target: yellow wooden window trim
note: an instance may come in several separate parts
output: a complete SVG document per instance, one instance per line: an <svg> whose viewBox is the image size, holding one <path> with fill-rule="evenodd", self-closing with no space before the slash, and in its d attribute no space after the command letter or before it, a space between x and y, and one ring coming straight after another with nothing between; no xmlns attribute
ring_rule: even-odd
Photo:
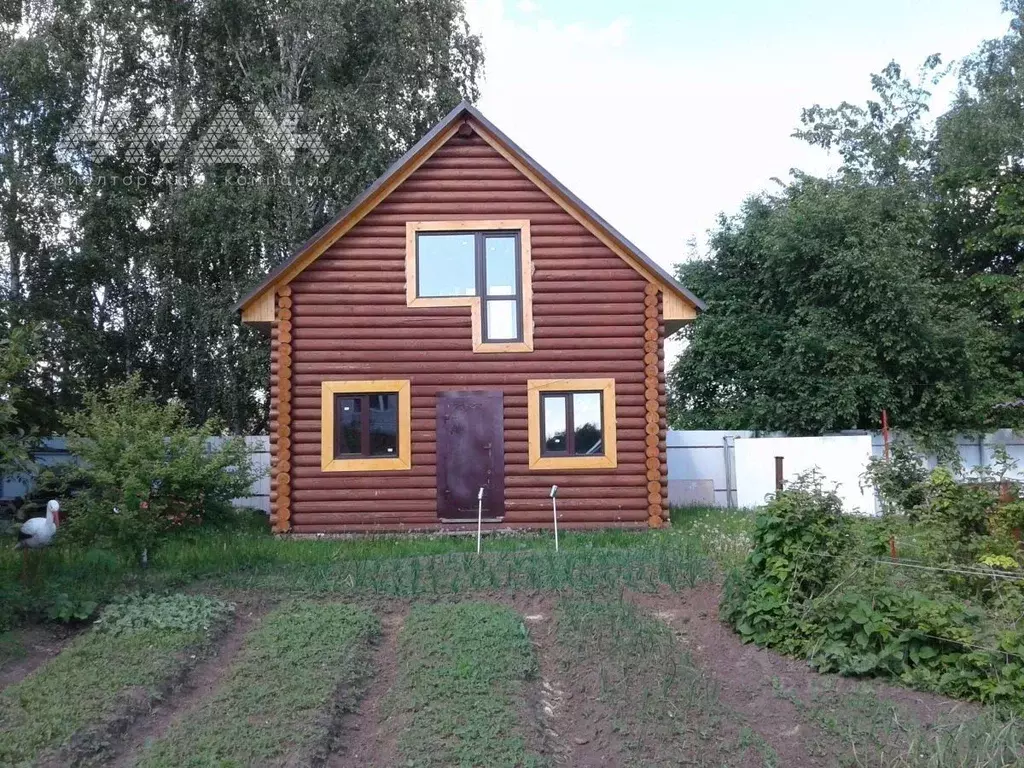
<svg viewBox="0 0 1024 768"><path fill-rule="evenodd" d="M615 381L610 378L580 379L562 379L528 380L528 434L529 466L531 470L574 470L611 469L617 467L617 443L615 395ZM601 456L546 457L541 455L543 437L540 433L541 392L570 392L601 391L603 395L603 422L605 454Z"/></svg>
<svg viewBox="0 0 1024 768"><path fill-rule="evenodd" d="M446 307L469 306L471 310L472 342L473 351L479 353L509 353L533 351L532 268L530 220L504 220L412 221L407 222L406 265L406 283L407 303L408 307ZM518 230L520 234L520 246L523 338L522 342L482 342L481 297L418 297L417 292L418 279L417 272L416 243L417 233L423 231L467 231Z"/></svg>
<svg viewBox="0 0 1024 768"><path fill-rule="evenodd" d="M407 470L411 468L411 401L409 380L351 380L347 381L322 381L321 436L321 470L327 472L384 471ZM399 436L398 455L394 457L380 457L353 459L338 459L334 457L335 394L360 394L364 393L395 393L398 397L398 428Z"/></svg>

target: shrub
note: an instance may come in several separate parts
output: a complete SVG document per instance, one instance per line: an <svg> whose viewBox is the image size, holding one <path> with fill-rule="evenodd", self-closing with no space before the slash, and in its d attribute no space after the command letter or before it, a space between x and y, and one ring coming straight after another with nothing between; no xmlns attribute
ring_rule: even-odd
<svg viewBox="0 0 1024 768"><path fill-rule="evenodd" d="M861 478L864 484L873 486L881 502L884 513L912 513L924 500L925 488L928 474L918 455L911 447L897 443L891 446L890 458L871 457Z"/></svg>
<svg viewBox="0 0 1024 768"><path fill-rule="evenodd" d="M975 559L977 541L988 533L988 521L998 504L998 494L994 488L980 483L958 483L950 471L944 468L937 468L931 473L918 514L919 521L946 543L945 558L953 562L971 562Z"/></svg>
<svg viewBox="0 0 1024 768"><path fill-rule="evenodd" d="M875 519L839 519L839 501L805 478L797 487L779 494L758 516L753 549L743 568L728 579L721 612L744 639L804 658L821 671L860 676L881 675L946 694L1010 706L1024 713L1024 632L1016 628L1024 611L1024 583L1007 577L1017 571L1014 546L992 532L992 514L998 499L995 485L957 484L949 472L941 468L928 477L916 524L904 516ZM888 537L895 531L909 546L912 556L942 567L932 570L919 560L887 562Z"/></svg>
<svg viewBox="0 0 1024 768"><path fill-rule="evenodd" d="M212 420L198 426L191 424L183 404L173 401L161 405L144 392L138 377L100 392L88 394L82 411L67 415L69 448L79 461L74 472L85 488L67 504L69 515L68 535L70 539L86 543L101 542L142 555L174 529L196 524L231 511L230 499L246 495L255 476L243 438L222 438L216 446L213 439L220 434L220 425Z"/></svg>
<svg viewBox="0 0 1024 768"><path fill-rule="evenodd" d="M745 640L778 647L785 652L793 652L802 646L807 630L803 617L807 602L823 589L836 569L835 559L840 553L843 540L841 502L837 495L822 488L819 476L812 473L800 476L788 489L779 492L756 518L753 549L741 570L732 574L727 582L723 604L724 614Z"/></svg>

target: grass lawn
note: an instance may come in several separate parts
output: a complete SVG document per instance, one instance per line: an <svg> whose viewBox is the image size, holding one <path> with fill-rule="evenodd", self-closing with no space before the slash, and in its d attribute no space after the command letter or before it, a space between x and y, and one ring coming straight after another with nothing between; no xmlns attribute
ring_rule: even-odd
<svg viewBox="0 0 1024 768"><path fill-rule="evenodd" d="M526 732L529 727L523 716L526 682L536 677L537 665L522 617L506 607L477 601L414 607L399 637L398 653L399 677L389 705L402 729L397 746L406 766L483 765L501 767L540 765L542 759L527 746Z"/></svg>
<svg viewBox="0 0 1024 768"><path fill-rule="evenodd" d="M357 702L367 679L370 642L379 632L379 623L370 612L345 605L298 601L272 611L248 636L240 653L217 692L144 753L137 764L151 768L170 768L181 766L265 765L294 764L309 764L316 755L327 750L336 719Z"/></svg>
<svg viewBox="0 0 1024 768"><path fill-rule="evenodd" d="M113 630L100 626L82 635L54 659L29 676L0 693L0 764L20 764L67 746L74 740L82 743L77 750L88 754L91 740L100 745L104 739L103 728L114 719L142 712L200 654L210 645L219 623L217 619L226 615L226 607L205 599L180 596L172 601L173 607L206 610L211 621L195 626L158 626L144 620Z"/></svg>
<svg viewBox="0 0 1024 768"><path fill-rule="evenodd" d="M820 676L801 662L743 645L716 617L721 572L744 558L752 522L749 512L679 510L669 531L565 533L557 556L550 534L489 535L478 558L473 537L406 536L334 540L281 540L254 526L181 536L154 551L147 571L112 553L59 548L42 554L34 581L19 581L20 560L0 552L0 623L17 627L0 638L0 764L70 764L74 758L116 756L119 765L165 766L274 765L544 766L549 765L861 766L933 768L1024 765L1021 723L993 710L916 693L879 684L865 692L844 679ZM66 637L44 658L25 644L24 627L40 633L39 619L81 611L116 600L97 629L86 624L55 658ZM196 613L192 600L201 605L275 606L248 628L224 635L211 620L189 625ZM120 601L129 592L151 597ZM183 677L181 691L167 684Z"/></svg>

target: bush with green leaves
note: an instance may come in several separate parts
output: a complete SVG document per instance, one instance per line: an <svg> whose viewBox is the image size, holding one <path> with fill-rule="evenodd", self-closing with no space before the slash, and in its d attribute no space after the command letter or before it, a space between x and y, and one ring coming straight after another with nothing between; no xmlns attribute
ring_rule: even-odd
<svg viewBox="0 0 1024 768"><path fill-rule="evenodd" d="M843 548L842 504L836 493L823 489L820 476L812 472L801 476L789 487L779 492L756 518L752 550L741 570L733 572L727 581L723 603L724 614L746 641L777 647L787 653L801 648L808 630L804 616L807 602L824 590L836 568L836 560Z"/></svg>
<svg viewBox="0 0 1024 768"><path fill-rule="evenodd" d="M721 613L744 639L808 660L818 671L858 676L881 676L899 679L907 684L955 696L1008 706L1024 713L1024 632L1017 627L1024 612L1024 583L1016 579L1018 561L1000 548L1020 556L1013 543L993 532L991 518L999 497L994 484L956 482L946 469L938 469L926 480L916 522L903 515L874 518L840 517L838 500L806 479L779 495L758 514L753 550L744 565L728 579ZM890 560L890 541L898 541L906 560Z"/></svg>
<svg viewBox="0 0 1024 768"><path fill-rule="evenodd" d="M168 595L132 595L116 598L102 612L95 624L96 630L117 635L128 635L155 629L160 630L184 632L206 632L228 620L234 612L234 604L205 596L177 593Z"/></svg>
<svg viewBox="0 0 1024 768"><path fill-rule="evenodd" d="M884 514L901 513L911 514L923 502L928 473L916 451L910 446L896 442L891 447L888 458L874 456L870 458L862 478L864 485L873 487L881 503Z"/></svg>
<svg viewBox="0 0 1024 768"><path fill-rule="evenodd" d="M142 555L170 532L230 513L231 499L247 495L255 476L246 444L242 438L221 436L221 424L211 420L201 425L191 424L185 406L178 400L160 404L145 391L138 377L88 395L81 410L67 415L69 449L78 461L74 472L84 489L65 504L69 513L68 538L87 544L99 542Z"/></svg>

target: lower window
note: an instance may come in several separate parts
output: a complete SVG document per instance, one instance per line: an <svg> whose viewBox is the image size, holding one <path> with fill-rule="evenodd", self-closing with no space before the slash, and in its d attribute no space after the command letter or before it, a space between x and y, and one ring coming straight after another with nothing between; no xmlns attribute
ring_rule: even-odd
<svg viewBox="0 0 1024 768"><path fill-rule="evenodd" d="M374 380L370 381L330 381L322 383L321 446L321 467L323 471L379 471L409 469L411 465L411 454L409 382L405 380Z"/></svg>
<svg viewBox="0 0 1024 768"><path fill-rule="evenodd" d="M541 393L541 430L543 441L541 453L546 456L585 456L604 455L603 442L603 423L602 408L603 392L599 391Z"/></svg>
<svg viewBox="0 0 1024 768"><path fill-rule="evenodd" d="M531 469L589 469L612 468L617 467L614 379L559 379L555 380L532 380L528 382L529 465Z"/></svg>

